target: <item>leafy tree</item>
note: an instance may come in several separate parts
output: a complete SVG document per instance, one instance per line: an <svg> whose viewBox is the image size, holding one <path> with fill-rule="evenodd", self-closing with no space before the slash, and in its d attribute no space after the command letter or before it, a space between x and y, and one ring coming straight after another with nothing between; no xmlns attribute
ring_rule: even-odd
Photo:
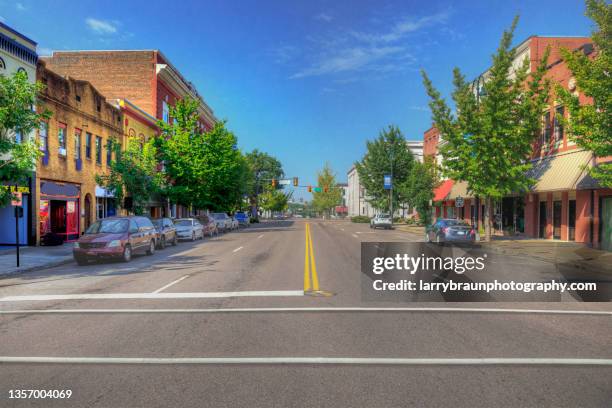
<svg viewBox="0 0 612 408"><path fill-rule="evenodd" d="M247 178L248 190L248 195L251 206L251 213L256 216L258 213L258 197L264 190L266 186L270 184L270 179L281 179L284 175L281 162L274 157L255 148L253 151L246 154L245 157L250 170L250 174Z"/></svg>
<svg viewBox="0 0 612 408"><path fill-rule="evenodd" d="M389 191L384 189L384 175L393 174L394 187L406 182L408 178L415 161L413 156L407 145L404 136L396 126L389 126L388 129L382 130L376 140L367 142L367 151L361 162L355 164L361 183L367 192L371 205L380 210L389 210L390 206L389 199L390 195ZM401 188L393 188L393 202L398 204L408 201Z"/></svg>
<svg viewBox="0 0 612 408"><path fill-rule="evenodd" d="M431 207L430 203L434 196L433 192L438 184L435 162L433 157L429 156L425 158L423 163L416 161L413 166L407 181L399 187L404 195L408 198L408 204L416 209L420 220L427 225L431 223Z"/></svg>
<svg viewBox="0 0 612 408"><path fill-rule="evenodd" d="M158 158L164 165L165 185L164 192L172 201L197 208L209 208L213 210L227 210L238 206L245 191L246 164L241 153L237 148L237 137L227 129L224 122L217 123L210 131L202 133L197 125L198 117L197 110L198 102L188 98L177 102L176 106L170 109L170 114L173 119L172 123L158 122L162 134L155 139L158 152Z"/></svg>
<svg viewBox="0 0 612 408"><path fill-rule="evenodd" d="M43 122L51 117L50 112L46 110L40 113L32 109L37 103L38 97L44 86L40 83L30 83L25 72L17 72L10 76L0 75L0 186L25 183L35 168L37 160L41 154L37 140L29 137L32 131L40 128ZM13 196L8 188L0 188L0 207L4 206L9 203Z"/></svg>
<svg viewBox="0 0 612 408"><path fill-rule="evenodd" d="M317 179L317 185L321 188L321 192L313 192L312 207L317 211L329 215L332 208L341 203L342 195L342 191L337 186L335 175L328 162L326 163L321 171L318 172Z"/></svg>
<svg viewBox="0 0 612 408"><path fill-rule="evenodd" d="M519 69L513 71L512 64L516 55L511 43L518 18L515 18L510 29L505 31L486 77L482 92L478 96L457 67L453 72L454 89L452 96L457 113L453 114L446 102L432 84L426 73L422 72L425 88L431 100L429 104L436 127L440 130L445 143L440 146L440 152L444 160L442 168L443 174L454 180L467 182L469 190L478 197L485 198L485 240L489 240L491 235L491 221L489 216L493 198L500 198L510 193L527 190L534 182L525 174L531 165L527 159L531 153L533 139L539 129L541 113L546 104L549 93L549 82L542 79L545 73L549 50L545 54L535 70L530 73L528 57Z"/></svg>
<svg viewBox="0 0 612 408"><path fill-rule="evenodd" d="M599 29L592 34L592 39L595 46L595 57L588 56L579 51L572 52L566 49L561 49L561 53L575 79L578 90L592 100L592 104L580 104L578 94L573 94L560 85L556 85L556 93L569 111L569 119L565 121L569 134L579 147L592 151L598 157L612 156L612 4L603 0L586 0L587 14L597 25ZM590 174L603 186L612 188L612 162L606 162L590 168Z"/></svg>
<svg viewBox="0 0 612 408"><path fill-rule="evenodd" d="M280 212L285 211L288 207L288 203L292 196L292 192L285 192L282 190L274 188L270 185L264 188L264 192L259 196L261 207L265 210L273 212Z"/></svg>
<svg viewBox="0 0 612 408"><path fill-rule="evenodd" d="M146 205L152 196L160 191L163 176L158 172L157 151L153 138L141 145L141 141L135 137L130 137L127 141L125 150L121 152L121 145L114 139L112 143L116 158L110 165L110 173L106 175L96 175L96 182L114 194L119 203L124 203L124 197L130 197L132 201L131 211L135 214L143 214Z"/></svg>

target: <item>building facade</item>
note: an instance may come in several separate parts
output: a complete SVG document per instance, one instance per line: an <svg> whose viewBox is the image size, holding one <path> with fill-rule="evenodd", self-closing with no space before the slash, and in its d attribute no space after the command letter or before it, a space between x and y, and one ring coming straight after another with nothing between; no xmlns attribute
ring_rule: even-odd
<svg viewBox="0 0 612 408"><path fill-rule="evenodd" d="M136 50L132 51L112 50L110 51L70 51L54 52L52 56L44 58L49 68L64 75L68 75L88 81L110 99L118 99L127 100L144 112L158 120L171 123L170 108L180 99L189 98L198 101L199 125L202 130L209 130L218 122L212 110L191 82L186 79L159 50ZM173 203L169 207L169 216L182 217L191 215L193 209Z"/></svg>
<svg viewBox="0 0 612 408"><path fill-rule="evenodd" d="M359 177L356 167L353 165L347 174L348 179L346 199L348 214L349 217L358 216L366 216L370 217L376 214L374 209L368 201L367 202L366 192L362 185L360 184Z"/></svg>
<svg viewBox="0 0 612 408"><path fill-rule="evenodd" d="M114 106L88 81L63 76L47 68L46 64L42 61L38 63L37 78L45 87L40 98L40 109L46 109L52 113L51 119L39 130L38 135L43 155L39 162L36 177L36 243L56 242L60 239L64 242L74 241L97 219L118 214L119 203L115 201L114 197L96 183L95 176L108 174L111 161L115 159L112 140L124 145L122 111Z"/></svg>
<svg viewBox="0 0 612 408"><path fill-rule="evenodd" d="M38 59L36 51L37 43L8 26L0 22L0 75L10 76L17 72L24 72L30 81L34 82L36 78L36 67ZM18 214L17 222L19 231L19 244L24 245L33 244L35 240L36 229L35 218L35 202L34 197L36 193L35 178L35 170L33 167L32 175L25 184L15 185L7 180L1 188L9 188L13 191L22 193L22 210ZM15 227L15 209L10 204L0 208L0 225L8 227L0 229L0 245L16 245ZM35 137L34 133L27 135L14 134L10 136L19 139ZM8 228L9 224L13 228Z"/></svg>

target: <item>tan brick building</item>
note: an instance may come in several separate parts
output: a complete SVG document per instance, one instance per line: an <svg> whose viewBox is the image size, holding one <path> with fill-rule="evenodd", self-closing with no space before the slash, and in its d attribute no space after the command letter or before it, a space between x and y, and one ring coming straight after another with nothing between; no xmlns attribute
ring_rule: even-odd
<svg viewBox="0 0 612 408"><path fill-rule="evenodd" d="M35 205L37 230L36 237L37 244L41 243L41 237L59 237L66 241L74 241L94 221L99 218L116 214L118 206L108 192L96 185L95 175L107 174L110 162L114 157L110 144L113 138L123 144L123 119L121 110L109 103L102 94L87 81L59 75L47 68L45 63L40 61L37 68L37 80L43 83L46 87L42 93L40 109L46 109L52 112L52 117L39 133L43 155L37 168Z"/></svg>

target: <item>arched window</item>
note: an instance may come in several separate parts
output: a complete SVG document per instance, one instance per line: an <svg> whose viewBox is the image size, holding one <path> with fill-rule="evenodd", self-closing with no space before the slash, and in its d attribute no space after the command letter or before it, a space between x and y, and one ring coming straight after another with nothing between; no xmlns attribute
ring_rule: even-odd
<svg viewBox="0 0 612 408"><path fill-rule="evenodd" d="M130 128L128 132L128 136L131 137L135 137L136 135L136 131L132 128Z"/></svg>
<svg viewBox="0 0 612 408"><path fill-rule="evenodd" d="M6 69L6 65L3 59L1 57L0 60L0 71L2 71Z"/></svg>
<svg viewBox="0 0 612 408"><path fill-rule="evenodd" d="M26 71L23 67L19 67L17 70L17 72L23 72L26 76L27 79L28 75Z"/></svg>

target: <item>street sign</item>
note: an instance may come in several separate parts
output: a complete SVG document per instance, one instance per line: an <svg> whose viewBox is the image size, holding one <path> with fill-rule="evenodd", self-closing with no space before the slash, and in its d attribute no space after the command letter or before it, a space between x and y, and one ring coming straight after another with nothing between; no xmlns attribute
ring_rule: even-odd
<svg viewBox="0 0 612 408"><path fill-rule="evenodd" d="M322 192L322 188L320 187L314 187L313 190L314 192L318 192L318 193Z"/></svg>
<svg viewBox="0 0 612 408"><path fill-rule="evenodd" d="M455 207L460 208L464 206L464 198L459 196L460 197L456 197L455 202Z"/></svg>
<svg viewBox="0 0 612 408"><path fill-rule="evenodd" d="M11 205L15 207L19 207L22 206L22 193L20 192L15 192L11 194L15 195L14 196L13 200L11 201Z"/></svg>
<svg viewBox="0 0 612 408"><path fill-rule="evenodd" d="M278 182L279 185L291 185L291 180L289 179L280 179Z"/></svg>
<svg viewBox="0 0 612 408"><path fill-rule="evenodd" d="M384 189L389 190L392 188L392 178L390 174L386 174L385 176L384 174Z"/></svg>

